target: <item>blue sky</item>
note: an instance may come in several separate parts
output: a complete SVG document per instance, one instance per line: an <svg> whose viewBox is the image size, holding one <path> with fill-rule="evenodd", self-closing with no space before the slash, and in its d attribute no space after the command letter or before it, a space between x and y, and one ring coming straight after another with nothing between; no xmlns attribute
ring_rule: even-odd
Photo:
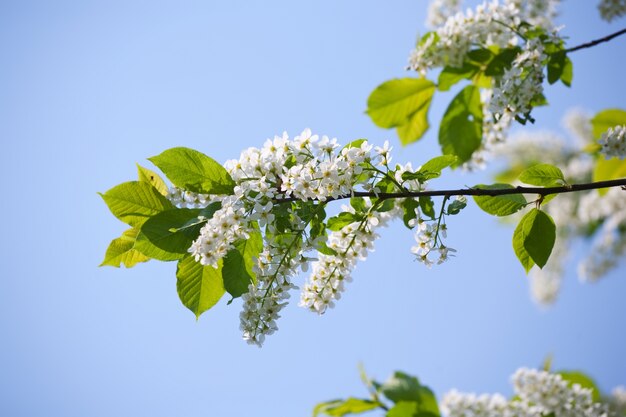
<svg viewBox="0 0 626 417"><path fill-rule="evenodd" d="M0 134L4 158L0 168L6 191L0 211L5 222L0 242L4 261L0 266L0 416L307 416L316 402L342 396L366 394L358 379L357 363L362 362L371 375L382 380L397 368L415 374L441 394L450 389L509 393L508 377L518 366L537 366L551 353L556 367L590 372L605 390L626 382L626 339L620 317L626 317L624 265L596 285L581 285L570 267L557 305L545 311L529 299L526 279L510 248L511 230L472 207L449 223L449 244L459 251L453 262L428 270L410 258L411 234L398 224L386 230L367 262L358 266L352 283L336 308L320 318L292 304L284 312L279 331L261 350L244 344L238 329L239 301L227 307L225 300L198 320L179 302L175 288L175 265L152 262L128 270L98 267L108 243L125 229L110 213L97 194L136 176L136 165L172 146L194 147L220 161L238 157L240 151L286 129L293 136L306 127L346 142L363 136L378 144L391 139L396 161L412 161L416 166L438 153L435 128L418 144L401 149L393 132L376 128L363 113L370 90L387 79L405 76L406 59L425 18L426 1L249 1L247 2L159 1L25 1L0 3ZM536 129L559 129L561 116L572 105L594 110L625 105L623 75L625 38L611 43L574 54L574 87L551 86L546 93L552 106L536 111ZM624 25L624 19L611 25L599 20L594 2L565 1L560 19L572 45L608 34ZM458 186L488 181L488 173L468 175L456 172L431 187ZM435 99L430 119L435 125L452 96L441 94ZM589 247L579 244L579 257Z"/></svg>

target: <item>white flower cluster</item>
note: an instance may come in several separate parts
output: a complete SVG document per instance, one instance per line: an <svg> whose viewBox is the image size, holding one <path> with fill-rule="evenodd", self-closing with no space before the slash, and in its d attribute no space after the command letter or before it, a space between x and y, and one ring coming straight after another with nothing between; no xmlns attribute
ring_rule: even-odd
<svg viewBox="0 0 626 417"><path fill-rule="evenodd" d="M512 381L516 397L509 401L499 394L490 395L486 394L480 395L459 393L456 389L445 395L441 404L441 408L448 417L500 417L504 416L535 417L540 417L554 413L554 417L606 417L610 414L606 405L593 402L591 390L582 387L578 384L569 385L560 375L526 368L521 368L516 371L512 377Z"/></svg>
<svg viewBox="0 0 626 417"><path fill-rule="evenodd" d="M428 7L428 11L426 25L432 28L435 28L443 24L450 16L454 15L460 11L461 4L461 0L432 0Z"/></svg>
<svg viewBox="0 0 626 417"><path fill-rule="evenodd" d="M609 22L616 18L626 15L626 0L601 0L598 6L599 11L602 18L603 19Z"/></svg>
<svg viewBox="0 0 626 417"><path fill-rule="evenodd" d="M345 289L345 284L352 281L351 274L358 260L366 260L369 251L373 251L374 241L379 237L375 230L386 225L392 219L402 214L396 203L393 209L383 212L373 211L371 201L366 198L365 203L369 213L362 220L351 223L329 234L327 245L335 253L331 254L320 253L318 260L312 264L312 273L304 287L301 295L300 306L323 315L327 308L334 308L334 301L340 299L342 293ZM352 207L342 206L342 212L355 213Z"/></svg>
<svg viewBox="0 0 626 417"><path fill-rule="evenodd" d="M498 117L508 114L512 116L523 116L531 111L533 101L543 93L543 62L547 59L543 51L543 44L537 39L531 39L525 46L523 51L515 59L511 68L506 69L504 75L498 80L490 101L489 111Z"/></svg>
<svg viewBox="0 0 626 417"><path fill-rule="evenodd" d="M442 239L447 237L447 227L444 221L433 225L429 224L419 216L418 210L416 208L416 219L409 222L409 225L415 227L415 239L418 244L411 248L411 252L415 255L417 260L428 267L432 266L434 262L429 255L436 250L439 254L436 262L438 265L446 262L449 258L456 250L452 248L448 247L443 244ZM463 200L466 198L461 196L458 198Z"/></svg>
<svg viewBox="0 0 626 417"><path fill-rule="evenodd" d="M465 14L460 12L448 18L445 23L429 36L412 51L409 60L409 68L425 75L428 69L446 66L459 67L463 65L465 55L474 45L481 45L486 47L496 45L503 48L514 46L518 43L518 36L509 28L516 27L520 24L519 11L512 2L507 1L502 4L497 0L480 4L475 10L468 9Z"/></svg>
<svg viewBox="0 0 626 417"><path fill-rule="evenodd" d="M390 206L389 201L363 198L358 210L351 207L343 207L343 213L354 215L355 221L329 234L313 230L312 222L328 200L350 196L360 190L378 193L377 183L385 178L387 190L392 182L397 191L407 190L418 191L425 187L416 179L402 179L403 173L416 173L410 164L390 168L391 155L388 141L381 147L374 147L365 141L356 141L340 150L336 140L314 135L307 129L292 140L285 134L267 140L261 149L250 148L241 153L240 159L227 161L225 166L235 183L234 194L227 196L212 196L197 194L176 188L170 189L168 198L179 207L204 207L218 200L222 204L205 223L188 251L203 265L218 267L225 256L241 242L260 231L263 237L263 248L253 267L255 279L243 296L243 309L240 315L240 328L247 343L261 346L266 336L276 331L280 311L287 305L291 290L296 288L291 279L300 271L306 271L312 258L306 255L320 250L312 268L312 274L302 292L300 305L321 314L339 299L357 261L366 257L377 237L375 230L403 213L397 201ZM442 242L439 249L443 260L451 250L444 248Z"/></svg>
<svg viewBox="0 0 626 417"><path fill-rule="evenodd" d="M532 25L540 27L549 30L554 29L554 20L557 15L557 9L561 0L508 0L516 6L520 12L520 19Z"/></svg>
<svg viewBox="0 0 626 417"><path fill-rule="evenodd" d="M602 147L600 152L608 159L612 157L616 157L623 160L626 156L626 125L618 125L607 130L607 132L603 133L599 142Z"/></svg>
<svg viewBox="0 0 626 417"><path fill-rule="evenodd" d="M212 196L207 194L196 193L176 187L170 187L166 196L167 199L174 205L181 208L205 208L210 202L215 201L217 196Z"/></svg>

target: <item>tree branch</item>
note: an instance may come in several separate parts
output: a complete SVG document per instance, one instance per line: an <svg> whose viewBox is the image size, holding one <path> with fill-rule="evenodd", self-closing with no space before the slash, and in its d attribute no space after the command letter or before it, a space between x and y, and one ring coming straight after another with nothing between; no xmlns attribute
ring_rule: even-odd
<svg viewBox="0 0 626 417"><path fill-rule="evenodd" d="M566 53L573 52L578 50L592 47L601 43L607 42L614 38L626 33L626 28L614 33L602 38L585 43L565 50Z"/></svg>
<svg viewBox="0 0 626 417"><path fill-rule="evenodd" d="M324 202L346 199L353 197L365 197L385 199L411 198L424 197L445 196L449 197L454 196L498 196L518 194L537 194L543 197L547 195L575 192L605 188L620 187L626 191L626 178L611 180L551 187L528 187L520 186L508 189L488 189L470 188L447 190L419 191L409 191L393 193L355 192L349 195L344 195L334 198L328 198ZM283 202L297 201L298 199L291 197L275 201L278 203Z"/></svg>

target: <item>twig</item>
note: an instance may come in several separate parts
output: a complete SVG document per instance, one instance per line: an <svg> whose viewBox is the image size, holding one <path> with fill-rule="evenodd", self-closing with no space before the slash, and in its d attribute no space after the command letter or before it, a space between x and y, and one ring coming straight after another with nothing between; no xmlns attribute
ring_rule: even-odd
<svg viewBox="0 0 626 417"><path fill-rule="evenodd" d="M607 42L614 38L626 33L626 28L614 33L602 38L585 43L565 50L566 53L573 52L578 50L592 47L601 43Z"/></svg>
<svg viewBox="0 0 626 417"><path fill-rule="evenodd" d="M529 187L519 186L514 188L496 189L467 188L463 189L425 191L408 191L392 193L385 193L363 192L356 191L351 194L339 196L335 198L329 198L325 200L327 202L355 197L366 197L384 199L389 199L444 196L448 197L455 196L498 196L520 194L537 194L541 196L606 188L619 187L626 188L626 178L619 179L578 184L570 184L561 186L549 187ZM295 198L290 197L283 199L278 199L275 203L297 201L299 200Z"/></svg>

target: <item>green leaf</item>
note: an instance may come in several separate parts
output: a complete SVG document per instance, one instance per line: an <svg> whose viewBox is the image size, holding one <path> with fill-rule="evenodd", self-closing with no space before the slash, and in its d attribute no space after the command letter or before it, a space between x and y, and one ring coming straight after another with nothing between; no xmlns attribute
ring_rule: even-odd
<svg viewBox="0 0 626 417"><path fill-rule="evenodd" d="M177 208L161 212L150 218L141 226L141 232L134 247L145 255L155 259L167 261L182 259L188 252L189 247L198 236L200 231L206 220L200 220L199 215L209 219L220 206L220 203L214 203L204 209L195 209Z"/></svg>
<svg viewBox="0 0 626 417"><path fill-rule="evenodd" d="M419 202L415 199L411 198L407 198L402 202L403 216L403 221L406 227L410 229L409 223L410 221L417 218L417 214L414 210L420 206Z"/></svg>
<svg viewBox="0 0 626 417"><path fill-rule="evenodd" d="M566 183L562 172L558 167L548 164L538 164L524 170L519 176L519 180L527 184L548 187L561 185Z"/></svg>
<svg viewBox="0 0 626 417"><path fill-rule="evenodd" d="M453 165L457 162L458 158L454 155L441 155L430 160L423 165L422 164L421 168L417 171L422 174L425 181L430 179L439 177L442 170Z"/></svg>
<svg viewBox="0 0 626 417"><path fill-rule="evenodd" d="M367 141L367 139L359 139L352 141L344 146L342 149L360 148L363 143Z"/></svg>
<svg viewBox="0 0 626 417"><path fill-rule="evenodd" d="M436 215L434 208L434 203L431 197L427 196L420 196L419 199L419 205L422 213L432 219L434 219Z"/></svg>
<svg viewBox="0 0 626 417"><path fill-rule="evenodd" d="M188 255L178 262L176 275L177 277L177 289L180 299L185 306L195 314L196 318L216 304L225 292L221 275L221 260L217 268L202 265L198 262L196 262L193 256Z"/></svg>
<svg viewBox="0 0 626 417"><path fill-rule="evenodd" d="M626 160L622 160L615 158L609 159L607 160L602 157L596 161L593 173L593 182L622 178L626 177ZM599 189L598 191L600 195L605 195L609 188L604 189Z"/></svg>
<svg viewBox="0 0 626 417"><path fill-rule="evenodd" d="M436 398L433 392L427 387L420 384L418 378L396 371L393 376L380 386L378 390L384 394L387 398L395 403L406 402L414 402L418 404L418 411L421 413L428 413L435 416L439 416L440 414Z"/></svg>
<svg viewBox="0 0 626 417"><path fill-rule="evenodd" d="M504 49L493 58L488 65L485 71L485 75L490 76L502 76L507 68L510 68L513 61L521 50L519 47L510 48Z"/></svg>
<svg viewBox="0 0 626 417"><path fill-rule="evenodd" d="M319 416L320 414L324 414L335 417L340 417L349 414L357 414L373 410L379 408L381 404L378 402L366 399L352 398L352 397L345 400L335 400L317 404L313 411L313 417Z"/></svg>
<svg viewBox="0 0 626 417"><path fill-rule="evenodd" d="M327 220L327 226L329 230L335 231L339 231L344 227L348 225L362 220L362 216L348 212L343 212L338 215Z"/></svg>
<svg viewBox="0 0 626 417"><path fill-rule="evenodd" d="M551 217L544 212L534 208L524 216L516 228L513 237L513 248L518 258L527 272L536 264L541 268L547 263L556 239L556 227Z"/></svg>
<svg viewBox="0 0 626 417"><path fill-rule="evenodd" d="M198 193L211 194L232 194L235 184L229 174L223 166L211 158L199 152L192 149L181 147L168 149L161 154L148 159L162 170L169 180L175 185L183 189Z"/></svg>
<svg viewBox="0 0 626 417"><path fill-rule="evenodd" d="M527 205L526 199L520 194L511 194L513 195L491 196L473 196L474 200L481 209L489 214L497 216L507 216L515 213ZM506 189L511 189L516 188L509 184L497 183L496 184L486 185L480 184L472 188L491 190Z"/></svg>
<svg viewBox="0 0 626 417"><path fill-rule="evenodd" d="M478 72L479 68L467 62L460 68L447 66L443 69L439 75L438 82L438 89L441 91L447 91L454 85L460 81L464 79L470 79Z"/></svg>
<svg viewBox="0 0 626 417"><path fill-rule="evenodd" d="M421 385L416 377L404 373L400 371L396 371L388 380L381 385L380 390L388 399L394 402L405 401L421 401L420 393Z"/></svg>
<svg viewBox="0 0 626 417"><path fill-rule="evenodd" d="M126 268L130 268L138 263L147 261L151 259L133 248L134 246L136 237L139 232L137 229L128 229L123 233L121 237L113 240L110 244L106 252L104 261L102 262L100 266L111 266L118 267L118 269L122 263Z"/></svg>
<svg viewBox="0 0 626 417"><path fill-rule="evenodd" d="M253 271L253 267L256 259L263 248L263 241L262 236L258 229L254 232L250 233L249 239L239 241L235 243L235 248L229 251L223 261L222 276L225 290L233 297L238 297L247 292L250 283L256 282L256 277Z"/></svg>
<svg viewBox="0 0 626 417"><path fill-rule="evenodd" d="M449 204L446 211L448 215L455 215L457 214L463 209L467 206L467 202L465 198L460 198L455 200Z"/></svg>
<svg viewBox="0 0 626 417"><path fill-rule="evenodd" d="M103 194L100 194L114 216L131 226L138 229L150 217L162 211L174 208L172 204L150 184L146 182L134 181L132 182L126 182L114 187Z"/></svg>
<svg viewBox="0 0 626 417"><path fill-rule="evenodd" d="M464 88L451 102L446 111L440 125L439 136L439 141L443 155L455 155L459 158L455 166L469 160L474 152L478 149L482 141L482 122L483 118L482 107L480 100L480 92L478 88L470 85Z"/></svg>
<svg viewBox="0 0 626 417"><path fill-rule="evenodd" d="M561 78L566 67L566 60L569 61L564 51L559 52L551 55L550 56L547 67L547 78L549 83L553 84ZM571 61L570 66L571 68Z"/></svg>
<svg viewBox="0 0 626 417"><path fill-rule="evenodd" d="M350 205L354 208L356 212L360 212L362 213L367 212L368 209L365 203L365 202L364 198L360 197L354 197L350 199Z"/></svg>
<svg viewBox="0 0 626 417"><path fill-rule="evenodd" d="M412 401L401 401L397 403L387 412L386 417L435 417L439 416L438 408L436 413L427 410L423 410L419 403Z"/></svg>
<svg viewBox="0 0 626 417"><path fill-rule="evenodd" d="M577 384L584 388L590 389L592 392L592 400L595 402L599 402L601 399L601 394L599 389L597 385L593 379L589 376L579 371L561 371L557 373L566 381L567 381L570 388L573 384Z"/></svg>
<svg viewBox="0 0 626 417"><path fill-rule="evenodd" d="M168 192L168 187L159 175L153 171L143 167L137 164L138 174L139 181L141 181L149 183L159 191L162 195L167 196Z"/></svg>
<svg viewBox="0 0 626 417"><path fill-rule="evenodd" d="M571 60L566 55L562 73L560 78L562 82L562 83L568 87L572 87L571 86L573 79L573 64Z"/></svg>
<svg viewBox="0 0 626 417"><path fill-rule="evenodd" d="M626 125L626 111L621 109L608 109L598 112L591 120L592 127L593 131L593 135L595 139L600 139L603 133L604 133L610 128L614 127L618 125Z"/></svg>
<svg viewBox="0 0 626 417"><path fill-rule="evenodd" d="M367 113L378 127L389 128L398 127L398 131L402 144L407 144L420 139L428 128L427 114L435 89L435 84L426 79L405 78L389 80L377 87L369 96Z"/></svg>

